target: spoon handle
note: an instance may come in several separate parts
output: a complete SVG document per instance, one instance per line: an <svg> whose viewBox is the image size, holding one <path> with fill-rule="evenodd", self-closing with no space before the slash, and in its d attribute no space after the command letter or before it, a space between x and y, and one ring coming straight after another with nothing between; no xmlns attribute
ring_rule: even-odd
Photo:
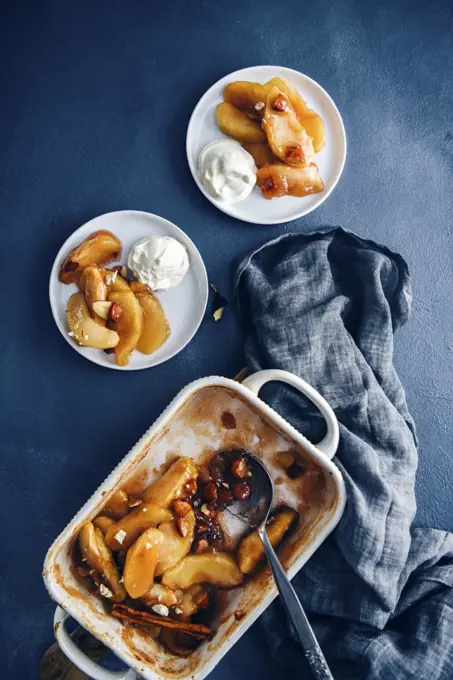
<svg viewBox="0 0 453 680"><path fill-rule="evenodd" d="M299 641L302 646L304 653L313 675L318 680L334 680L321 649L297 595L290 582L271 544L263 523L259 529L259 533L278 589L289 618Z"/></svg>

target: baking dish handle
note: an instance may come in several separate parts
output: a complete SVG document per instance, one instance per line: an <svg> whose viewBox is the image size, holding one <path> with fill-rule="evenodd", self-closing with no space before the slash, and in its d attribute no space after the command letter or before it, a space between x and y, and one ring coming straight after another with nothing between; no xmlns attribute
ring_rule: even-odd
<svg viewBox="0 0 453 680"><path fill-rule="evenodd" d="M62 651L73 664L84 673L94 680L135 680L139 677L131 668L124 671L116 672L103 668L78 648L66 630L65 623L69 615L63 608L57 606L54 617L54 630L56 639Z"/></svg>
<svg viewBox="0 0 453 680"><path fill-rule="evenodd" d="M337 419L332 409L324 398L312 387L306 382L294 374L287 371L276 369L270 369L257 372L247 378L241 383L257 395L264 384L273 381L281 381L295 388L303 394L319 409L325 420L327 427L327 432L324 438L315 446L330 459L335 455L339 441L339 427Z"/></svg>

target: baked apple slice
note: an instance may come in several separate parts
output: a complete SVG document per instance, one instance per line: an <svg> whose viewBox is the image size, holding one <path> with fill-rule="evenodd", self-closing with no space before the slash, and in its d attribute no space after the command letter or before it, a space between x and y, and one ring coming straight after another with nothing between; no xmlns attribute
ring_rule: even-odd
<svg viewBox="0 0 453 680"><path fill-rule="evenodd" d="M108 547L114 550L127 550L144 531L151 527L155 527L162 523L172 521L173 515L170 510L161 507L152 503L144 503L117 522L108 527L105 537L105 540Z"/></svg>
<svg viewBox="0 0 453 680"><path fill-rule="evenodd" d="M267 95L263 119L263 126L270 148L277 157L292 166L304 166L314 154L313 142L298 118L288 97L279 87L272 87Z"/></svg>
<svg viewBox="0 0 453 680"><path fill-rule="evenodd" d="M110 349L114 348L119 344L120 338L118 334L115 330L111 330L97 323L91 316L83 293L79 292L72 295L68 300L66 313L68 326L71 334L79 345L99 349Z"/></svg>
<svg viewBox="0 0 453 680"><path fill-rule="evenodd" d="M241 110L246 112L250 115L260 117L265 104L267 92L266 86L256 82L240 81L235 81L226 86L223 93L224 101L229 103Z"/></svg>
<svg viewBox="0 0 453 680"><path fill-rule="evenodd" d="M314 150L317 154L325 145L325 134L324 123L321 117L316 112L309 108L303 98L295 88L292 88L286 80L278 78L273 78L265 84L268 87L276 86L280 88L282 92L286 93L290 101L299 120L311 138L312 138Z"/></svg>
<svg viewBox="0 0 453 680"><path fill-rule="evenodd" d="M72 250L62 263L59 273L59 280L64 284L77 283L83 270L90 264L95 264L99 266L107 264L120 258L122 250L122 246L121 241L110 232L106 230L100 230L92 234L88 237L78 246Z"/></svg>
<svg viewBox="0 0 453 680"><path fill-rule="evenodd" d="M192 459L188 457L182 457L177 459L165 473L162 477L157 480L144 491L143 497L146 503L154 503L163 507L167 507L175 500L180 498L183 493L185 485L191 480L197 479L198 475L198 468Z"/></svg>
<svg viewBox="0 0 453 680"><path fill-rule="evenodd" d="M128 550L123 575L123 579L125 588L129 596L135 599L143 596L150 590L154 582L154 576L155 570L158 560L158 552L159 546L164 542L164 536L162 532L155 528L148 528L136 541Z"/></svg>
<svg viewBox="0 0 453 680"><path fill-rule="evenodd" d="M128 286L128 289L115 292L110 292L108 300L118 306L118 319L109 318L108 327L116 331L119 336L119 341L115 348L117 363L121 366L125 366L129 363L131 354L137 346L143 329L143 314L139 302L132 291Z"/></svg>
<svg viewBox="0 0 453 680"><path fill-rule="evenodd" d="M93 305L97 302L104 302L107 300L108 292L108 287L105 280L103 270L96 265L90 265L83 270L80 279L79 286L82 292L84 292L87 304L95 320L102 325L105 325L105 320L95 312Z"/></svg>
<svg viewBox="0 0 453 680"><path fill-rule="evenodd" d="M95 528L92 522L87 522L80 531L78 540L81 554L84 560L101 575L111 593L111 599L115 602L120 602L126 598L126 592L120 580L119 574L111 552L105 544L103 534L99 528Z"/></svg>
<svg viewBox="0 0 453 680"><path fill-rule="evenodd" d="M164 536L164 543L157 548L158 558L158 562L156 568L155 575L159 576L169 569L173 567L189 553L194 538L195 522L195 516L194 512L191 508L184 518L179 517L172 521L160 524L159 529Z"/></svg>
<svg viewBox="0 0 453 680"><path fill-rule="evenodd" d="M293 167L282 164L268 164L259 169L257 173L257 184L261 190L263 196L267 199L288 195L301 197L316 193L322 192L324 187L316 164L312 163L304 167Z"/></svg>
<svg viewBox="0 0 453 680"><path fill-rule="evenodd" d="M174 589L179 589L186 590L191 586L198 583L209 583L217 586L226 588L238 586L242 581L243 575L232 555L220 552L218 553L207 553L195 555L189 555L182 560L174 567L163 574L162 579L162 584Z"/></svg>
<svg viewBox="0 0 453 680"><path fill-rule="evenodd" d="M257 531L254 531L241 541L237 552L237 556L240 569L244 574L249 574L253 571L264 556L265 552L261 539ZM286 533L298 517L298 513L293 509L288 507L283 507L271 518L266 528L269 539L274 548L280 543Z"/></svg>
<svg viewBox="0 0 453 680"><path fill-rule="evenodd" d="M227 135L241 142L256 142L265 141L266 137L259 121L252 119L246 112L242 111L228 102L223 102L217 106L216 113L216 118L219 128Z"/></svg>
<svg viewBox="0 0 453 680"><path fill-rule="evenodd" d="M137 281L133 281L130 285L131 290L135 295L143 311L143 329L137 346L137 350L145 354L150 354L154 352L165 343L170 334L170 328L167 318L160 302L148 286Z"/></svg>

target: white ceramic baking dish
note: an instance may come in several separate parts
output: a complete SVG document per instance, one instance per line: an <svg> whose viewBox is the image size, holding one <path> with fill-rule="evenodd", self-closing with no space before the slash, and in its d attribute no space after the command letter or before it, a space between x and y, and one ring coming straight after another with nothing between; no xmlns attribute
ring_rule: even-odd
<svg viewBox="0 0 453 680"><path fill-rule="evenodd" d="M110 496L120 488L130 488L131 484L143 487L160 474L159 468L178 455L190 455L199 461L214 451L229 448L244 448L271 461L275 451L295 450L304 457L315 472L301 487L277 486L277 500L302 507L300 526L285 543L280 557L291 578L296 574L335 527L343 513L345 502L345 488L340 472L331 460L337 449L339 433L336 417L327 402L308 384L293 374L277 370L260 371L247 378L242 384L222 377L209 377L194 382L185 387L103 483L59 536L48 551L44 564L43 577L50 595L58 604L54 620L55 635L61 648L71 661L94 680L131 680L138 675L149 680L203 679L276 597L277 593L268 569L264 569L242 587L225 592L225 601L216 624L217 631L212 640L204 643L187 659L171 656L157 643L138 629L125 625L107 612L101 599L91 594L73 573L72 546L80 528L86 521L95 517ZM257 396L261 388L268 381L283 381L300 391L318 407L326 422L328 434L316 445L311 443ZM113 651L130 668L123 672L114 672L104 669L86 656L74 643L64 627L68 616L72 617ZM225 410L233 413L236 425L224 427L219 423ZM319 494L311 496L310 484L316 480ZM275 469L271 471L277 484L283 484ZM234 616L241 609L241 618Z"/></svg>

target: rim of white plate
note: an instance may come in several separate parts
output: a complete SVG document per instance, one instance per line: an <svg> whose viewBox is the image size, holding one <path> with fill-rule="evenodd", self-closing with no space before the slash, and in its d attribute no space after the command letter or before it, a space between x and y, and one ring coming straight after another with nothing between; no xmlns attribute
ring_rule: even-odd
<svg viewBox="0 0 453 680"><path fill-rule="evenodd" d="M335 188L343 172L347 154L347 141L345 127L340 113L333 99L319 83L305 74L290 68L270 65L256 65L231 72L213 84L202 96L195 107L189 121L186 138L186 153L189 167L195 182L202 193L215 207L232 217L249 223L263 225L280 224L292 221L309 214L323 203ZM323 192L306 197L285 197L268 201L254 191L250 197L238 203L226 204L219 201L209 194L200 181L197 168L198 156L204 145L216 137L211 136L200 145L199 140L200 126L209 110L222 101L221 94L225 85L234 80L250 80L262 82L276 76L287 77L298 90L297 80L304 81L309 91L316 92L330 112L328 120L323 116L326 128L335 127L337 155L334 168ZM262 212L266 212L266 205L278 203L280 210L272 208L272 215L267 217L263 214L258 216L254 215L253 196L263 202ZM313 103L302 87L301 93L316 110L320 106ZM314 160L316 161L329 145L329 134L326 147L317 154ZM284 205L288 206L288 200L295 208L283 209ZM219 129L217 138L226 137ZM324 175L320 166L321 176Z"/></svg>
<svg viewBox="0 0 453 680"><path fill-rule="evenodd" d="M209 291L207 272L201 254L189 236L175 224L160 216L146 211L134 210L119 210L99 215L83 224L70 234L59 249L52 266L49 281L49 299L54 320L61 334L72 348L86 359L100 366L125 372L148 369L168 361L184 349L194 337L200 326L205 314ZM68 335L68 330L65 323L61 317L61 287L71 289L67 292L76 292L76 288L72 286L67 286L58 280L58 273L61 263L72 248L94 231L101 229L107 229L115 233L115 229L98 222L109 221L114 215L117 219L122 216L130 217L136 216L152 220L168 233L182 242L189 252L190 266L187 276L191 276L195 278L196 287L199 292L197 310L194 315L192 323L172 350L165 352L165 344L154 353L149 356L134 352L131 358L131 363L126 366L120 366L113 362L110 356L99 350L79 346ZM142 365L135 365L133 356L137 354L147 359L142 359ZM158 294L162 297L167 291ZM184 285L184 279L180 286ZM112 262L109 266L116 264Z"/></svg>

